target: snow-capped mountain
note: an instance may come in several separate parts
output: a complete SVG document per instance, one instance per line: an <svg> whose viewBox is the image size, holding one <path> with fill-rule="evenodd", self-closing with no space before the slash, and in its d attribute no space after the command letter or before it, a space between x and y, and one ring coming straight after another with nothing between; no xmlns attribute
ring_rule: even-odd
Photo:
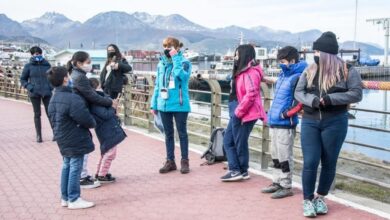
<svg viewBox="0 0 390 220"><path fill-rule="evenodd" d="M209 31L209 29L197 24L190 21L184 17L178 14L174 14L166 16L158 15L151 15L147 13L143 12L136 12L132 15L134 16L141 21L148 24L153 27L159 29L169 30L190 31L198 31L196 32L205 31Z"/></svg>
<svg viewBox="0 0 390 220"><path fill-rule="evenodd" d="M61 36L78 27L82 24L77 21L73 21L61 14L54 12L48 12L40 17L24 21L21 23L24 29L30 33L33 36L39 37L49 41L50 42L55 42L58 40L57 36Z"/></svg>
<svg viewBox="0 0 390 220"><path fill-rule="evenodd" d="M174 14L166 16L160 15L153 15L143 12L130 13L115 11L110 11L97 14L83 23L77 21L73 21L65 16L55 12L50 12L46 13L40 17L24 21L20 24L10 19L5 14L0 14L0 39L10 39L10 37L23 36L31 38L32 36L42 38L60 49L69 46L77 48L83 44L83 49L93 48L104 48L111 43L117 43L121 48L142 49L161 49L161 40L167 36L174 36L183 41L186 47L200 50L204 52L226 52L226 48L233 48L238 44L241 33L243 34L245 43L255 43L267 47L290 45L294 46L309 45L322 34L320 30L311 30L295 33L282 30L276 30L262 26L247 28L233 25L215 29L210 29L195 23L178 14ZM376 52L384 49L374 50L375 46L371 45L367 45L366 49L372 51ZM32 42L36 42L33 38Z"/></svg>
<svg viewBox="0 0 390 220"><path fill-rule="evenodd" d="M0 14L0 35L3 36L7 37L14 36L30 36L30 34L25 30L23 28L18 22L13 20L9 18L4 14Z"/></svg>

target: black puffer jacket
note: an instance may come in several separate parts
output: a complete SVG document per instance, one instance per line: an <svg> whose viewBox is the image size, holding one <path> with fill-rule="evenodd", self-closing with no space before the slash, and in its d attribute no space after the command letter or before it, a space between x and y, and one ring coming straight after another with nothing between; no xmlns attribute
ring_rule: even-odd
<svg viewBox="0 0 390 220"><path fill-rule="evenodd" d="M113 105L112 104L112 100L108 97L103 97L97 94L95 90L92 88L88 79L86 76L86 72L77 68L76 68L72 70L71 77L74 91L85 99L88 103L89 104L94 104L108 107Z"/></svg>
<svg viewBox="0 0 390 220"><path fill-rule="evenodd" d="M30 97L37 97L41 96L42 97L51 96L52 94L52 88L47 78L47 70L49 70L51 66L46 60L39 62L36 61L31 58L29 63L26 64L23 69L21 77L20 76L21 85L28 90L28 93Z"/></svg>
<svg viewBox="0 0 390 220"><path fill-rule="evenodd" d="M118 69L116 70L111 70L111 72L107 72L107 66L106 64L101 73L100 80L103 89L105 93L109 94L113 92L118 92L118 93L122 92L123 84L124 86L124 81L125 73L131 72L132 68L125 59L122 59L122 60L118 62ZM107 78L107 74L109 74L108 76Z"/></svg>
<svg viewBox="0 0 390 220"><path fill-rule="evenodd" d="M119 119L116 114L114 108L110 107L104 107L96 105L91 105L90 110L95 119L97 123L95 130L98 138L101 145L100 147L102 155L117 145L125 139L126 135L121 126ZM99 95L104 96L106 95L102 92L98 92Z"/></svg>
<svg viewBox="0 0 390 220"><path fill-rule="evenodd" d="M62 156L69 157L79 156L90 153L94 150L94 145L92 141L92 136L88 128L93 128L96 126L96 122L90 113L83 99L78 95L72 92L71 88L67 87L58 87L54 89L54 94L50 101L48 112L50 121L53 126L54 135L60 150Z"/></svg>

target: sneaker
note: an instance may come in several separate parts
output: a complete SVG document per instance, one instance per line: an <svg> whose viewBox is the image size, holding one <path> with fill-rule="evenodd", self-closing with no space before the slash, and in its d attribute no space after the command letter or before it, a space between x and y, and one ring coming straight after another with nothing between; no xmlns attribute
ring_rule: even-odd
<svg viewBox="0 0 390 220"><path fill-rule="evenodd" d="M111 183L115 182L116 178L114 177L110 174L106 174L105 176L97 176L97 175L95 176L98 181L103 184L106 183Z"/></svg>
<svg viewBox="0 0 390 220"><path fill-rule="evenodd" d="M67 207L68 205L68 201L61 199L61 206L63 207Z"/></svg>
<svg viewBox="0 0 390 220"><path fill-rule="evenodd" d="M280 189L283 188L277 183L273 183L267 187L262 189L261 192L264 193L274 193Z"/></svg>
<svg viewBox="0 0 390 220"><path fill-rule="evenodd" d="M100 182L96 180L93 180L91 176L86 176L88 177L82 178L80 180L80 188L85 189L89 189L96 188L100 186L101 186Z"/></svg>
<svg viewBox="0 0 390 220"><path fill-rule="evenodd" d="M312 201L308 200L304 200L303 203L303 215L306 217L316 217L316 212L315 207Z"/></svg>
<svg viewBox="0 0 390 220"><path fill-rule="evenodd" d="M177 168L176 164L174 160L168 160L163 164L165 165L161 168L160 168L159 172L162 174L167 173L171 171L177 170Z"/></svg>
<svg viewBox="0 0 390 220"><path fill-rule="evenodd" d="M313 201L315 208L317 214L320 215L324 215L328 213L328 208L324 200L324 197L322 196L318 196L318 197L313 200Z"/></svg>
<svg viewBox="0 0 390 220"><path fill-rule="evenodd" d="M186 174L190 172L189 164L189 160L187 159L182 159L181 162L181 167L180 171L182 174Z"/></svg>
<svg viewBox="0 0 390 220"><path fill-rule="evenodd" d="M272 193L271 198L274 199L279 199L284 198L289 196L293 196L293 192L291 188L283 188L283 187L276 191L277 192Z"/></svg>
<svg viewBox="0 0 390 220"><path fill-rule="evenodd" d="M244 172L240 174L243 176L243 180L249 180L250 178L249 172Z"/></svg>
<svg viewBox="0 0 390 220"><path fill-rule="evenodd" d="M76 201L72 202L69 202L68 205L68 209L81 209L90 208L96 205L92 202L90 202L86 201L79 197Z"/></svg>
<svg viewBox="0 0 390 220"><path fill-rule="evenodd" d="M221 181L226 182L228 182L239 181L243 179L243 177L241 173L237 171L229 171L228 173L221 177Z"/></svg>

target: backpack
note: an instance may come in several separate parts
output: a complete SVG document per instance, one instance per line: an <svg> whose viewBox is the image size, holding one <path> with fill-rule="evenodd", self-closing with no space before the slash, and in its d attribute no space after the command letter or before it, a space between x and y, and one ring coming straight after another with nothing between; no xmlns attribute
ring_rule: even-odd
<svg viewBox="0 0 390 220"><path fill-rule="evenodd" d="M225 161L227 160L225 151L223 145L223 138L225 130L224 128L218 128L214 129L211 135L209 144L208 149L202 154L201 159L205 158L206 162L201 165L208 164L206 165L211 165L215 163Z"/></svg>

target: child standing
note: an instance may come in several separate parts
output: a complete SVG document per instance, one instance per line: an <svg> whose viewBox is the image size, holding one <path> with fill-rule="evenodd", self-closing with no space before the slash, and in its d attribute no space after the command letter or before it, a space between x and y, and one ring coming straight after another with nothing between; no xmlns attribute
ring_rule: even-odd
<svg viewBox="0 0 390 220"><path fill-rule="evenodd" d="M278 77L276 84L274 98L272 105L268 113L268 123L271 128L272 137L271 156L274 164L273 177L273 183L261 191L264 193L272 193L271 198L276 199L288 197L293 195L292 189L293 159L293 152L294 140L296 132L296 127L298 123L298 118L297 113L302 109L302 105L294 100L294 93L295 87L300 76L307 66L307 62L299 60L299 54L297 49L290 46L286 46L278 51L277 59L278 59L282 70Z"/></svg>
<svg viewBox="0 0 390 220"><path fill-rule="evenodd" d="M80 183L79 181L83 163L83 157L94 150L94 146L89 132L89 128L93 128L97 125L95 121L81 97L73 93L70 87L68 87L69 78L67 70L62 67L53 67L48 72L48 78L50 82L55 88L54 94L50 101L48 108L48 115L53 126L54 134L62 156L63 156L63 164L61 178L61 205L70 209L80 209L93 207L94 203L83 200L80 196Z"/></svg>
<svg viewBox="0 0 390 220"><path fill-rule="evenodd" d="M103 97L97 94L95 90L91 87L87 77L87 73L91 71L92 67L91 60L89 54L83 51L79 51L74 53L71 60L67 63L68 71L71 74L73 86L73 91L83 97L88 105L95 104L108 107L113 106L111 107L117 108L118 103L117 100L113 100L108 97ZM87 189L95 188L100 186L100 181L94 181L92 177L88 175L87 169L87 165L88 155L85 155L83 169L80 178L80 183L82 188Z"/></svg>
<svg viewBox="0 0 390 220"><path fill-rule="evenodd" d="M229 96L229 116L230 118L225 133L223 142L228 161L229 171L225 175L221 177L221 181L226 182L245 180L250 178L248 171L249 165L249 147L248 142L249 136L257 120L260 119L266 122L266 115L261 101L260 84L263 77L263 72L259 64L255 61L256 55L254 47L249 44L239 45L235 52L234 63L234 68L232 74L231 90Z"/></svg>
<svg viewBox="0 0 390 220"><path fill-rule="evenodd" d="M117 150L117 145L125 139L126 135L121 126L119 119L116 115L115 109L111 107L105 107L95 104L90 105L90 110L95 119L97 123L95 130L100 143L101 157L98 164L96 173L95 177L99 182L104 183L110 183L115 181L115 177L108 173L112 162L115 159ZM95 78L90 78L89 80L91 85L94 89L98 89L99 85L99 80ZM95 91L102 96L106 95L101 91Z"/></svg>

